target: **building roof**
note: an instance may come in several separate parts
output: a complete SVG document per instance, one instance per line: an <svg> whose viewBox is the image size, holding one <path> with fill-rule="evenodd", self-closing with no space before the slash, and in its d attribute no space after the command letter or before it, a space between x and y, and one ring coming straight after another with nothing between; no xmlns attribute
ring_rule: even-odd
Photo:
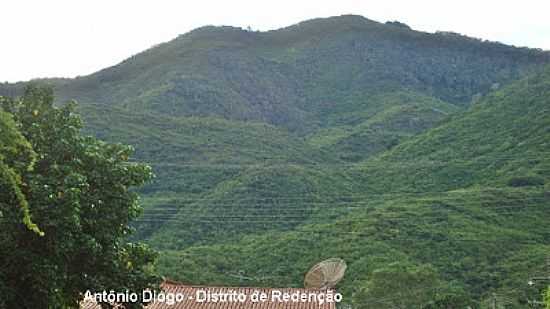
<svg viewBox="0 0 550 309"><path fill-rule="evenodd" d="M156 301L149 304L145 309L212 309L216 308L231 309L323 309L336 309L336 301L327 301L329 297L336 295L336 292L329 290L323 290L296 288L281 288L227 287L192 286L172 281L166 281L161 284L161 288L165 295L184 295L182 301L169 304L165 302ZM94 300L86 300L81 303L80 309L102 309ZM266 299L262 302L255 298L256 302L252 301L254 293L264 293ZM236 295L246 295L244 301L240 301ZM204 298L208 295L212 296L209 300ZM215 296L218 296L218 301L213 300ZM221 299L225 294L225 302ZM289 297L285 301L285 294ZM297 298L302 296L302 300Z"/></svg>

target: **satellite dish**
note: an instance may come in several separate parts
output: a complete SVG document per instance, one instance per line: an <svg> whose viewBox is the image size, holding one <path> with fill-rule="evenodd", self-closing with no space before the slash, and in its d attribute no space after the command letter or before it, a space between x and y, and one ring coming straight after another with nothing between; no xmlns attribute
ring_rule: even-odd
<svg viewBox="0 0 550 309"><path fill-rule="evenodd" d="M347 266L344 260L337 258L332 258L321 262L312 267L309 271L305 276L304 284L305 288L325 289L332 288L343 278L346 270Z"/></svg>

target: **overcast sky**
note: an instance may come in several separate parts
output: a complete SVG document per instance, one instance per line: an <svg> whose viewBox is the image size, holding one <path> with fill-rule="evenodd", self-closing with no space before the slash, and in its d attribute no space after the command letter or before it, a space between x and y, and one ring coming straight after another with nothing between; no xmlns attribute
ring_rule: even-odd
<svg viewBox="0 0 550 309"><path fill-rule="evenodd" d="M249 26L256 30L269 30L287 26L307 19L347 14L357 14L382 22L395 19L406 23L414 29L431 32L438 30L454 31L471 36L521 46L525 46L550 50L550 0L518 0L512 1L474 0L449 1L443 0L359 0L309 1L299 0L213 1L209 0L189 1L177 1L97 0L89 1L67 0L0 0L0 40L0 81L17 81L43 77L71 77L90 74L98 70L115 64L151 46L174 38L178 35L204 25L229 25L243 27Z"/></svg>

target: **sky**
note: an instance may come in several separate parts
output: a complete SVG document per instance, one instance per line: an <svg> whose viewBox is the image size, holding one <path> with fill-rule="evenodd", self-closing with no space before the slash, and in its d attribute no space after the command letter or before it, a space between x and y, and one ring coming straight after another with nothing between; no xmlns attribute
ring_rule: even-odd
<svg viewBox="0 0 550 309"><path fill-rule="evenodd" d="M206 25L228 25L264 31L288 26L307 19L348 14L360 15L381 22L398 20L407 24L416 30L431 32L438 31L452 31L479 38L509 44L550 50L550 1L544 0L501 1L487 0L414 0L342 0L322 1L296 0L248 1L242 0L222 1L202 0L198 1L172 0L141 1L137 0L97 0L89 1L67 0L1 0L0 37L2 41L0 48L0 82L11 82L48 77L72 77L86 75L115 64L152 46L172 39L195 28Z"/></svg>

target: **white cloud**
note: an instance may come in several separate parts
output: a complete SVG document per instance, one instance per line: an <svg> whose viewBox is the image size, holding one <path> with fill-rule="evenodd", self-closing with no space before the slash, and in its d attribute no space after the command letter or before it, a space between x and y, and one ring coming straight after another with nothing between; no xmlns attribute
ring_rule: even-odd
<svg viewBox="0 0 550 309"><path fill-rule="evenodd" d="M258 1L220 1L204 0L191 2L183 1L141 1L117 0L73 1L65 0L44 1L18 0L1 3L0 33L2 40L0 51L0 80L14 81L40 77L85 75L114 64L157 43L169 40L180 34L206 24L239 26L262 30L284 27L306 19L346 14L358 14L378 21L397 20L407 23L415 29L424 31L449 30L477 37L516 45L550 49L550 19L546 16L550 9L550 3L546 1L527 0L521 1L440 1L430 0L418 1L374 0L303 1L298 0Z"/></svg>

